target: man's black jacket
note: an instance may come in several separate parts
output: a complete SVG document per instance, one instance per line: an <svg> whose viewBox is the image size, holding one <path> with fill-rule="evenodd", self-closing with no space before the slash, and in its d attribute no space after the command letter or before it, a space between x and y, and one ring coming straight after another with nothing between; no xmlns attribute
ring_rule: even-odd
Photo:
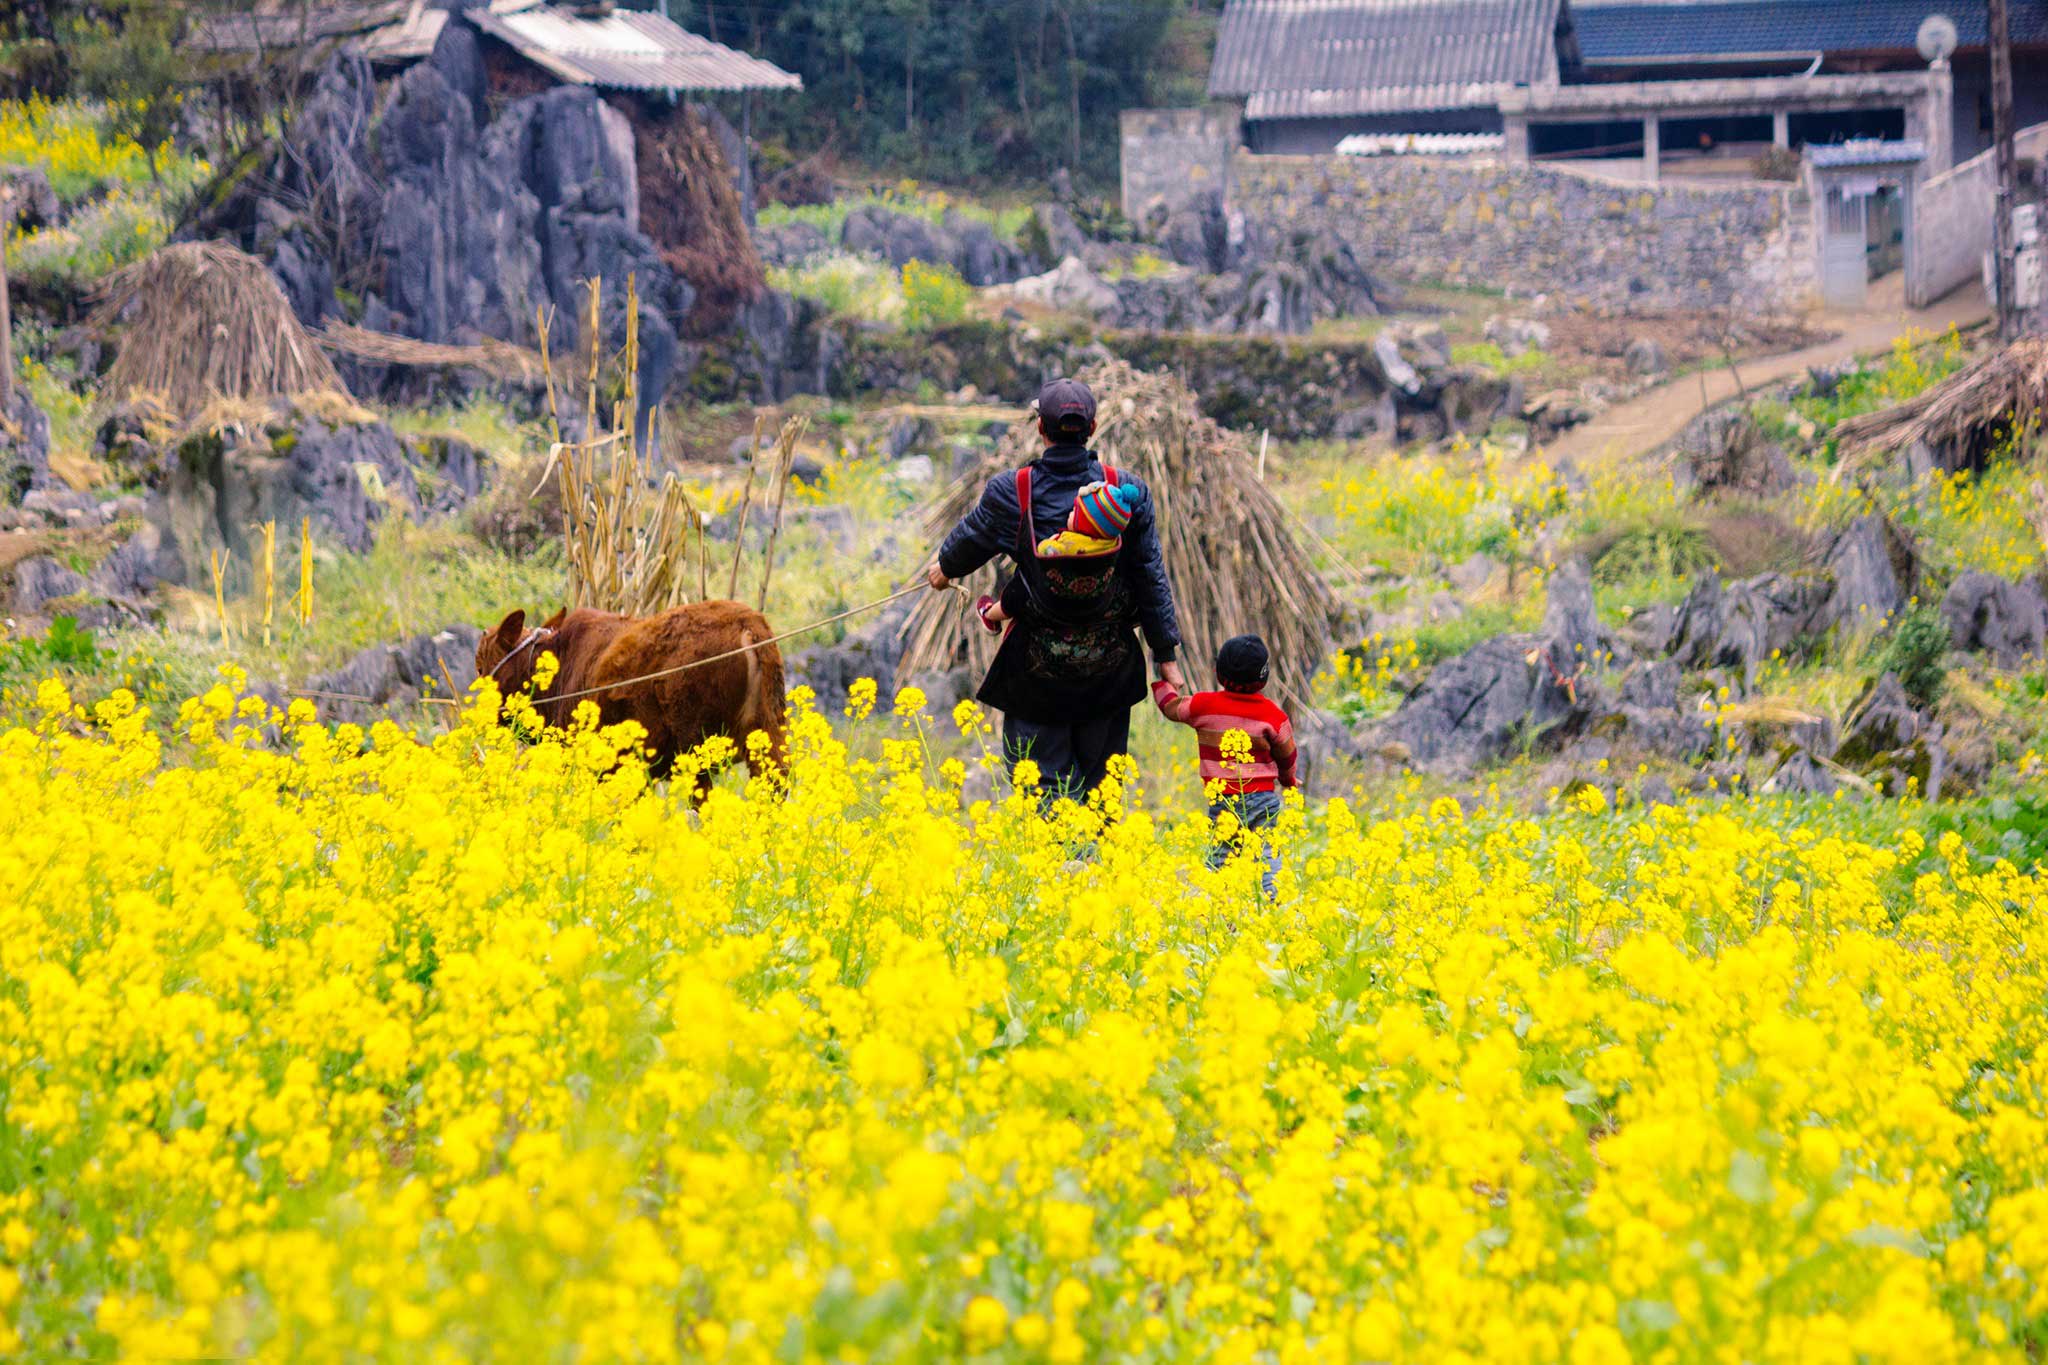
<svg viewBox="0 0 2048 1365"><path fill-rule="evenodd" d="M1142 481L1120 471L1120 484L1134 493L1132 517L1122 539L1117 570L1131 588L1140 627L1155 663L1173 660L1180 641L1173 599L1157 537L1152 500ZM1022 546L1015 474L1007 471L990 479L977 505L946 538L937 556L940 569L950 579L961 579L1002 553L1015 558ZM1080 445L1053 445L1031 464L1032 517L1040 540L1063 530L1079 489L1103 478L1102 468L1092 451Z"/></svg>

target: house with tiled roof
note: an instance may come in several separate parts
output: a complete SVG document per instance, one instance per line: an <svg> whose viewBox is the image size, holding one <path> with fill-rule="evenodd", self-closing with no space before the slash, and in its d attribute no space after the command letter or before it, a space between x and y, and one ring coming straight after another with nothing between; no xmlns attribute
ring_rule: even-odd
<svg viewBox="0 0 2048 1365"><path fill-rule="evenodd" d="M1208 93L1240 108L1245 145L1255 152L1330 152L1348 137L1357 145L1399 145L1400 134L1499 134L1510 154L1556 159L1653 158L1659 167L1748 156L1773 142L1789 148L1857 137L1919 138L1937 166L1973 155L1989 144L1987 3L1944 0L1229 0L1219 28ZM2048 0L2010 0L2018 123L2048 121ZM1940 97L1924 89L1929 63L1917 49L1921 25L1936 12L1952 20L1957 36Z"/></svg>

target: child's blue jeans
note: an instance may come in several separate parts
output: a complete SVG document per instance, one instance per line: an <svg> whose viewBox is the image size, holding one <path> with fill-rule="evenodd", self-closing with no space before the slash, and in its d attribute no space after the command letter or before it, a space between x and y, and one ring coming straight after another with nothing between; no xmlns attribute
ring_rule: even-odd
<svg viewBox="0 0 2048 1365"><path fill-rule="evenodd" d="M1276 821L1281 809L1281 797L1278 791L1253 791L1221 798L1210 803L1209 812L1212 823L1226 811L1233 813L1244 830L1267 831ZM1260 835L1265 854L1266 868L1262 877L1262 887L1267 900L1275 897L1275 878L1280 865L1279 857L1270 840ZM1230 840L1217 840L1208 856L1207 865L1212 869L1222 866L1234 851L1237 841L1235 837Z"/></svg>

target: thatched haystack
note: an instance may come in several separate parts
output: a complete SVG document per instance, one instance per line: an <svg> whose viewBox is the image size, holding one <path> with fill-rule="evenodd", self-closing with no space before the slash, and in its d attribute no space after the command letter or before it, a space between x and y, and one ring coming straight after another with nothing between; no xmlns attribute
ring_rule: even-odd
<svg viewBox="0 0 2048 1365"><path fill-rule="evenodd" d="M1260 478L1245 439L1202 415L1194 394L1172 375L1145 372L1113 359L1078 374L1097 396L1099 412L1095 449L1103 461L1140 477L1150 489L1184 642L1182 658L1192 680L1206 678L1217 647L1236 633L1260 633L1271 651L1278 692L1298 705L1306 702L1311 678L1328 659L1338 604L1334 593L1291 530L1287 516ZM995 646L973 617L970 602L983 588L970 584L970 594L943 593L920 598L906 626L906 650L898 677L969 664L985 668ZM990 476L1026 464L1044 449L1033 415L1026 415L1005 436L995 457L951 485L926 511L926 530L935 542L972 508ZM975 576L993 582L992 569Z"/></svg>
<svg viewBox="0 0 2048 1365"><path fill-rule="evenodd" d="M279 285L259 260L226 244L174 243L111 276L102 287L89 324L97 330L126 327L102 391L116 402L137 391L152 394L181 418L190 419L217 400L268 401L311 392L347 393L331 363L298 321Z"/></svg>
<svg viewBox="0 0 2048 1365"><path fill-rule="evenodd" d="M1898 405L1844 421L1837 429L1838 452L1846 466L1884 452L1902 451L1921 441L1950 470L1980 467L1995 448L2029 426L2038 427L2048 406L2048 338L2028 338L2014 342Z"/></svg>
<svg viewBox="0 0 2048 1365"><path fill-rule="evenodd" d="M755 299L765 286L765 273L746 223L743 207L717 136L703 118L685 104L661 118L638 113L633 120L640 200L640 228L660 246L663 260L700 294L689 321L692 333L702 336L724 325L736 308Z"/></svg>

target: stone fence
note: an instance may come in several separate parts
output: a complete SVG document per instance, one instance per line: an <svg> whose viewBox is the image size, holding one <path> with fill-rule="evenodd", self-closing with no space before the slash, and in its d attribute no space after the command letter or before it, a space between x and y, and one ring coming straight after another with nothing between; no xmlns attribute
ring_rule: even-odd
<svg viewBox="0 0 2048 1365"><path fill-rule="evenodd" d="M1914 191L1912 214L1912 249L1906 253L1905 300L1910 307L1925 307L1981 274L1983 256L1990 250L1995 190L1995 151L1987 151L1919 184ZM2018 158L2048 158L2048 122L2019 131L2015 139Z"/></svg>
<svg viewBox="0 0 2048 1365"><path fill-rule="evenodd" d="M1812 214L1801 186L1751 183L1738 186L1630 183L1577 170L1464 159L1257 156L1241 152L1233 165L1233 201L1248 218L1276 229L1329 229L1349 244L1368 269L1391 279L1496 288L1610 308L1737 308L1786 312L1806 305L1819 293Z"/></svg>

